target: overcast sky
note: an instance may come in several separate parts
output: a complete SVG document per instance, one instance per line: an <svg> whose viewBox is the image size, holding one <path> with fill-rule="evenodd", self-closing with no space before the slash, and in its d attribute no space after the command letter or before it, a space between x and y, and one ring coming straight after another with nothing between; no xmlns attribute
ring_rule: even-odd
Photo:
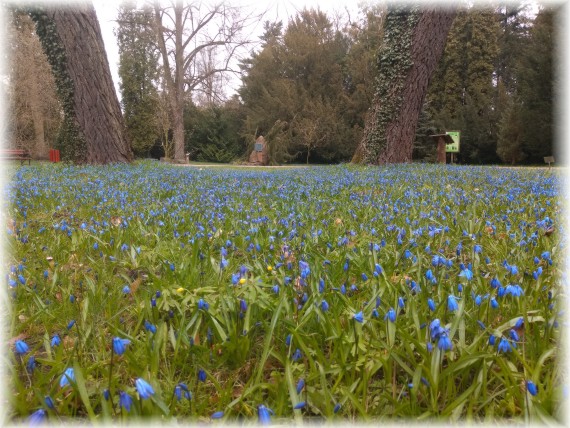
<svg viewBox="0 0 570 428"><path fill-rule="evenodd" d="M263 33L263 22L282 20L285 26L290 18L305 7L310 8L319 8L330 16L336 11L342 12L347 8L350 12L352 19L354 19L359 9L358 4L363 2L356 0L273 0L262 2L243 0L229 0L227 4L243 6L246 11L267 12L263 19L249 29L252 40L257 42ZM118 70L119 56L117 43L113 31L116 25L115 21L117 17L120 2L107 0L94 0L94 4L100 25L115 87L120 99ZM235 91L240 84L240 80L234 79L232 91Z"/></svg>

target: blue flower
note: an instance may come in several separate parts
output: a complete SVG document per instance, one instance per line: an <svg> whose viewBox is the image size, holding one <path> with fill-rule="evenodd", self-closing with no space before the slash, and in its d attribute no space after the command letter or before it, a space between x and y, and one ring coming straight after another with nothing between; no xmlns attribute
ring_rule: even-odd
<svg viewBox="0 0 570 428"><path fill-rule="evenodd" d="M482 302L482 297L479 295L477 295L475 299L475 304L476 306L480 306Z"/></svg>
<svg viewBox="0 0 570 428"><path fill-rule="evenodd" d="M340 403L338 403L334 406L333 410L333 414L334 413L336 414L341 408L342 407Z"/></svg>
<svg viewBox="0 0 570 428"><path fill-rule="evenodd" d="M362 311L359 312L353 315L354 320L360 323L363 323L364 319L364 317Z"/></svg>
<svg viewBox="0 0 570 428"><path fill-rule="evenodd" d="M199 369L198 374L198 380L202 382L205 382L207 378L207 374L206 373L203 369Z"/></svg>
<svg viewBox="0 0 570 428"><path fill-rule="evenodd" d="M430 331L430 335L432 339L436 339L442 333L440 332L445 331L442 329L440 320L436 318L431 322L429 327Z"/></svg>
<svg viewBox="0 0 570 428"><path fill-rule="evenodd" d="M247 310L247 303L244 299L240 299L240 311L245 313Z"/></svg>
<svg viewBox="0 0 570 428"><path fill-rule="evenodd" d="M525 294L524 293L524 292L520 286L515 284L516 285L512 285L508 284L505 290L505 294L510 294L514 297L519 297Z"/></svg>
<svg viewBox="0 0 570 428"><path fill-rule="evenodd" d="M52 348L60 345L61 344L61 340L58 334L55 334L52 338L50 343Z"/></svg>
<svg viewBox="0 0 570 428"><path fill-rule="evenodd" d="M25 342L21 340L17 340L15 343L15 353L19 355L22 355L28 352L29 352L29 347Z"/></svg>
<svg viewBox="0 0 570 428"><path fill-rule="evenodd" d="M198 309L202 309L207 311L209 308L209 304L206 302L201 298L198 301L197 306L198 304Z"/></svg>
<svg viewBox="0 0 570 428"><path fill-rule="evenodd" d="M135 382L135 386L139 395L142 399L147 399L151 396L155 394L155 392L151 385L147 382L141 378L137 378Z"/></svg>
<svg viewBox="0 0 570 428"><path fill-rule="evenodd" d="M429 270L427 270L425 275L428 280L435 284L437 283L437 280L433 274L430 268Z"/></svg>
<svg viewBox="0 0 570 428"><path fill-rule="evenodd" d="M216 411L218 412L214 412L211 416L211 419L220 419L224 416L224 412L222 411Z"/></svg>
<svg viewBox="0 0 570 428"><path fill-rule="evenodd" d="M448 310L452 312L456 311L458 308L457 298L454 296L449 294L447 304L448 302Z"/></svg>
<svg viewBox="0 0 570 428"><path fill-rule="evenodd" d="M368 279L367 275L364 273L361 274L362 281L367 281Z"/></svg>
<svg viewBox="0 0 570 428"><path fill-rule="evenodd" d="M105 400L105 401L109 401L110 397L110 391L108 389L104 389L103 392L103 396Z"/></svg>
<svg viewBox="0 0 570 428"><path fill-rule="evenodd" d="M44 424L47 418L47 414L45 410L43 409L39 409L33 413L28 417L28 421L29 425L33 426L40 425Z"/></svg>
<svg viewBox="0 0 570 428"><path fill-rule="evenodd" d="M270 414L274 413L270 409L263 405L259 405L258 408L258 416L259 424L262 425L268 425L271 423L271 419Z"/></svg>
<svg viewBox="0 0 570 428"><path fill-rule="evenodd" d="M285 342L286 346L290 346L292 337L291 333L290 335L289 333L286 337Z"/></svg>
<svg viewBox="0 0 570 428"><path fill-rule="evenodd" d="M52 398L49 396L45 396L44 398L44 402L49 409L55 409L55 405Z"/></svg>
<svg viewBox="0 0 570 428"><path fill-rule="evenodd" d="M301 378L298 382L296 386L296 391L298 395L303 389L305 385L305 382L303 378Z"/></svg>
<svg viewBox="0 0 570 428"><path fill-rule="evenodd" d="M386 314L384 318L384 320L388 319L390 322L395 323L396 319L396 313L394 309L392 308L390 308Z"/></svg>
<svg viewBox="0 0 570 428"><path fill-rule="evenodd" d="M75 320L72 320L68 323L67 328L69 330L74 326L76 322Z"/></svg>
<svg viewBox="0 0 570 428"><path fill-rule="evenodd" d="M435 311L436 307L434 302L433 299L429 298L428 301L428 306L431 311Z"/></svg>
<svg viewBox="0 0 570 428"><path fill-rule="evenodd" d="M157 331L156 326L155 326L146 320L145 321L144 326L147 331L149 331L154 334Z"/></svg>
<svg viewBox="0 0 570 428"><path fill-rule="evenodd" d="M130 344L130 340L117 337L115 337L112 342L113 348L114 353L118 355L123 355L126 350L126 346Z"/></svg>
<svg viewBox="0 0 570 428"><path fill-rule="evenodd" d="M34 356L30 356L27 363L26 368L29 373L33 373L33 372L36 367L36 360Z"/></svg>
<svg viewBox="0 0 570 428"><path fill-rule="evenodd" d="M272 290L275 294L279 294L280 289L279 285L274 285L272 289Z"/></svg>
<svg viewBox="0 0 570 428"><path fill-rule="evenodd" d="M475 244L474 248L474 252L477 254L481 253L482 251L482 246L478 244Z"/></svg>
<svg viewBox="0 0 570 428"><path fill-rule="evenodd" d="M440 350L447 351L452 349L452 343L450 339L447 335L448 334L442 334L439 339L437 345Z"/></svg>
<svg viewBox="0 0 570 428"><path fill-rule="evenodd" d="M398 305L400 308L404 308L405 304L404 299L401 297L399 297L398 300Z"/></svg>
<svg viewBox="0 0 570 428"><path fill-rule="evenodd" d="M182 399L182 390L180 386L181 385L176 385L174 389L174 394L178 402L179 401Z"/></svg>
<svg viewBox="0 0 570 428"><path fill-rule="evenodd" d="M515 329L521 329L524 324L524 318L522 317L520 317L516 322L514 326Z"/></svg>
<svg viewBox="0 0 570 428"><path fill-rule="evenodd" d="M466 268L460 272L459 277L463 277L468 281L470 281L472 278L473 280L473 273L470 269Z"/></svg>
<svg viewBox="0 0 570 428"><path fill-rule="evenodd" d="M496 299L495 298L491 298L490 301L491 306L494 310L495 309L499 307L499 305Z"/></svg>
<svg viewBox="0 0 570 428"><path fill-rule="evenodd" d="M518 335L516 331L513 329L512 328L509 332L509 335L513 341L518 341L520 340Z"/></svg>
<svg viewBox="0 0 570 428"><path fill-rule="evenodd" d="M512 351L512 349L511 345L508 340L504 339L506 338L501 338L501 340L498 346L498 351L500 352L507 353Z"/></svg>
<svg viewBox="0 0 570 428"><path fill-rule="evenodd" d="M324 299L321 303L321 308L323 312L325 312L329 310L329 305L327 301L325 300Z"/></svg>
<svg viewBox="0 0 570 428"><path fill-rule="evenodd" d="M492 333L489 338L489 344L492 346L494 346L496 342L496 338Z"/></svg>
<svg viewBox="0 0 570 428"><path fill-rule="evenodd" d="M298 403L294 406L294 409L302 409L304 406L305 408L306 402L304 401L302 401Z"/></svg>
<svg viewBox="0 0 570 428"><path fill-rule="evenodd" d="M527 383L526 384L528 392L533 396L536 396L538 392L537 386L531 381L529 380L525 382Z"/></svg>
<svg viewBox="0 0 570 428"><path fill-rule="evenodd" d="M492 279L490 284L492 288L497 288L501 286L501 284L499 280L496 277Z"/></svg>
<svg viewBox="0 0 570 428"><path fill-rule="evenodd" d="M297 348L294 353L293 352L292 359L293 361L297 361L302 358L302 354L300 350Z"/></svg>
<svg viewBox="0 0 570 428"><path fill-rule="evenodd" d="M122 290L123 293L125 294L129 294L130 292L131 291L129 286L127 285L125 285Z"/></svg>
<svg viewBox="0 0 570 428"><path fill-rule="evenodd" d="M74 368L68 367L65 371L63 375L61 376L59 384L60 388L70 385L70 382L75 382Z"/></svg>
<svg viewBox="0 0 570 428"><path fill-rule="evenodd" d="M124 408L127 412L130 412L131 407L133 403L133 398L128 394L123 391L119 391L119 403L120 407Z"/></svg>

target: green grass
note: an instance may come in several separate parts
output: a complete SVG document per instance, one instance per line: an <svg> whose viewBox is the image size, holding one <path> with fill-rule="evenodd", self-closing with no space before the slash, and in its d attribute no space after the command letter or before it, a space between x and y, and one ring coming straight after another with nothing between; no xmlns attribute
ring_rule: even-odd
<svg viewBox="0 0 570 428"><path fill-rule="evenodd" d="M108 423L135 418L204 422L223 410L223 421L257 420L260 404L273 411L272 422L331 421L413 421L536 422L561 420L566 381L562 376L561 356L563 246L566 241L558 176L554 171L426 165L406 165L381 168L341 167L271 170L188 168L145 162L130 166L74 167L61 164L13 168L6 190L4 245L7 289L12 308L7 320L10 420L26 418L41 408L52 423L77 418ZM151 384L155 394L144 400L134 386L139 377ZM122 356L112 346L115 336L130 341ZM61 388L60 379L67 368L74 368L75 380ZM128 410L120 406L120 393L127 393L134 401ZM192 398L176 399L180 382L188 388ZM30 349L21 355L16 353L15 340L23 340ZM448 308L448 296L457 296L458 309ZM536 396L527 391L527 380L538 386ZM431 335L431 325L437 318L442 328ZM37 363L33 370L25 369L32 355ZM46 395L54 401L53 409L45 403ZM387 316L392 308L396 316L394 323ZM504 353L501 338L512 348ZM62 344L50 344L57 333ZM448 337L452 349L442 345Z"/></svg>

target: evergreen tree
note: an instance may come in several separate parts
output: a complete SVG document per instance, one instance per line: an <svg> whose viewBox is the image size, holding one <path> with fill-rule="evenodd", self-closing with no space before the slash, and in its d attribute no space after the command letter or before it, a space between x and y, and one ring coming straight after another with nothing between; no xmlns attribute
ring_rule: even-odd
<svg viewBox="0 0 570 428"><path fill-rule="evenodd" d="M542 163L545 156L549 156L553 154L554 123L553 118L553 48L555 38L554 29L555 10L547 9L541 9L535 19L530 34L530 39L517 70L518 82L518 100L521 105L521 121L523 125L522 136L522 149L528 156L527 161L531 163Z"/></svg>
<svg viewBox="0 0 570 428"><path fill-rule="evenodd" d="M244 134L253 142L255 136L263 134L268 142L270 150L270 160L277 163L286 162L294 159L305 161L309 159L328 162L348 159L355 147L354 128L347 113L346 70L344 64L350 40L335 28L327 16L319 10L303 10L294 17L283 32L281 23L267 24L261 51L242 64L246 73L240 93L247 112Z"/></svg>
<svg viewBox="0 0 570 428"><path fill-rule="evenodd" d="M157 111L158 101L157 81L158 77L158 52L156 48L154 31L152 27L153 19L153 11L148 7L138 10L133 3L124 3L120 6L118 18L118 26L115 32L119 49L120 60L119 65L120 88L122 96L121 102L128 134L130 138L135 155L144 157L148 155L149 151L159 136L159 126L157 119L159 115Z"/></svg>
<svg viewBox="0 0 570 428"><path fill-rule="evenodd" d="M453 130L461 131L460 157L462 161L473 163L492 163L497 161L496 149L497 129L500 118L497 111L497 93L495 65L499 54L499 43L500 29L498 17L492 8L473 8L459 12L450 31L447 47L427 97L428 116L432 117L434 129L438 132Z"/></svg>

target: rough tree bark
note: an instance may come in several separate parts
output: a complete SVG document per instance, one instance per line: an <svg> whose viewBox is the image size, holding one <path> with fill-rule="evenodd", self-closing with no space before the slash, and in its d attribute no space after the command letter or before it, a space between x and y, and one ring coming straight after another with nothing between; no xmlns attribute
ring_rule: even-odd
<svg viewBox="0 0 570 428"><path fill-rule="evenodd" d="M102 164L116 162L130 162L133 157L131 148L126 136L125 127L119 103L114 88L100 28L93 5L88 3L65 7L49 8L46 15L55 22L58 35L65 51L67 61L66 68L74 86L73 99L76 125L84 137L86 145L85 163Z"/></svg>
<svg viewBox="0 0 570 428"><path fill-rule="evenodd" d="M353 162L377 164L399 163L412 161L413 144L419 116L425 97L430 79L443 53L449 30L455 16L455 10L438 7L421 10L405 6L389 10L386 20L384 40L385 46L379 55L379 76L373 104L368 114L362 139L353 157Z"/></svg>

